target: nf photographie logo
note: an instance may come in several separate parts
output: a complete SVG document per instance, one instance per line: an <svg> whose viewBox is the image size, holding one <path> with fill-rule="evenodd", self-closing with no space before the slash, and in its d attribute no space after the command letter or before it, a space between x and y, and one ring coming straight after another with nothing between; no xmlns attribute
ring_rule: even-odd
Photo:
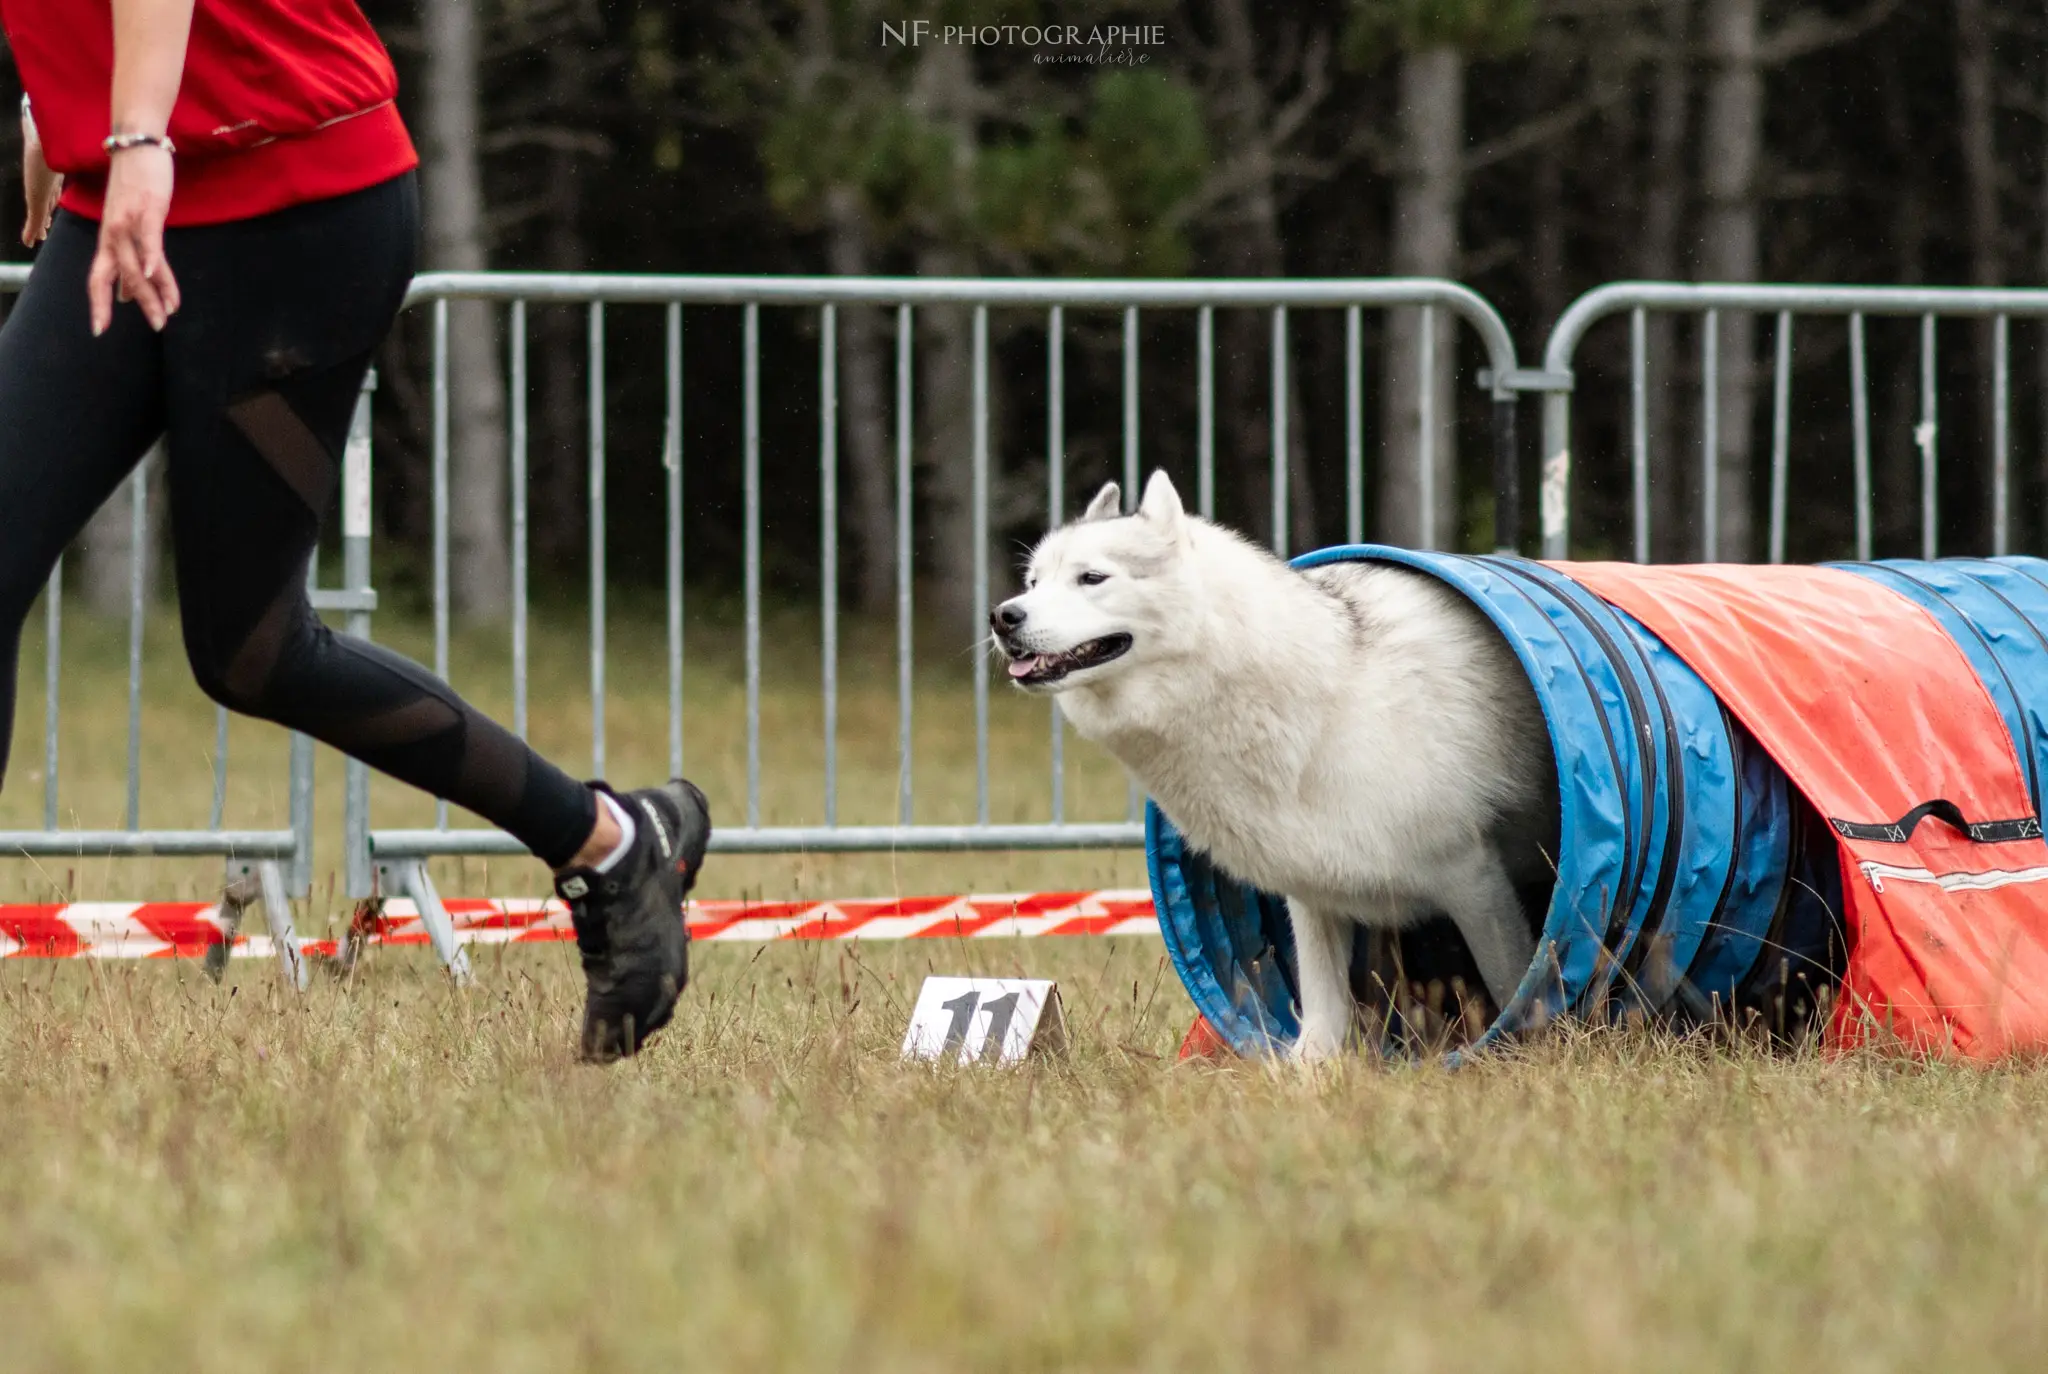
<svg viewBox="0 0 2048 1374"><path fill-rule="evenodd" d="M1150 58L1145 49L1161 47L1167 42L1165 25L1024 25L1020 24L938 25L921 18L882 23L882 46L913 48L929 43L947 46L1026 49L1032 52L1033 60L1042 63L1115 63L1140 66Z"/></svg>

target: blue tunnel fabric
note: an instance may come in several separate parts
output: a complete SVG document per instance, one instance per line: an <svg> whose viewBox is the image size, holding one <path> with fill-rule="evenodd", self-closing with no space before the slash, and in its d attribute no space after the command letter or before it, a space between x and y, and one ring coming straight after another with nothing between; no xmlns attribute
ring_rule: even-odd
<svg viewBox="0 0 2048 1374"><path fill-rule="evenodd" d="M1841 877L1832 837L1778 768L1730 716L1703 681L1640 623L1552 568L1525 560L1433 554L1375 546L1343 546L1296 558L1301 569L1347 560L1392 563L1437 577L1481 608L1503 635L1532 682L1552 740L1560 791L1559 854L1536 957L1514 996L1473 1047L1539 1028L1563 1016L1607 1018L1634 1010L1699 1023L1748 1006L1768 1016L1797 977L1831 964ZM1168 953L1200 1012L1227 1045L1246 1055L1282 1050L1297 1034L1291 931L1282 897L1239 883L1189 847L1153 804L1147 810L1148 863ZM2024 645L2048 670L2048 642L2033 638ZM2032 582L2032 593L2048 613L2048 582ZM2018 654L2023 636L2015 626L2006 637ZM2048 727L2033 735L2048 749Z"/></svg>

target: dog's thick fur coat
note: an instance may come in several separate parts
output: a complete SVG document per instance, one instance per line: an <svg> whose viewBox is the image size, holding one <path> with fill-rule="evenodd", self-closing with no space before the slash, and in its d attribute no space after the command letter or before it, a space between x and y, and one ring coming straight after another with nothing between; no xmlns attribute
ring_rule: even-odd
<svg viewBox="0 0 2048 1374"><path fill-rule="evenodd" d="M1028 690L1056 693L1073 728L1115 755L1188 840L1234 876L1286 897L1295 935L1303 1029L1295 1053L1310 1060L1340 1052L1353 1038L1356 1008L1349 981L1352 923L1397 930L1442 912L1458 926L1496 1006L1505 1006L1530 965L1535 943L1515 890L1548 874L1543 838L1554 831L1557 796L1550 742L1535 694L1505 641L1478 610L1430 576L1387 565L1337 564L1302 573L1233 533L1187 513L1169 479L1155 472L1135 515L1119 515L1120 489L1108 484L1079 519L1047 534L1030 557L1024 593L996 608L990 620L1014 681Z"/></svg>

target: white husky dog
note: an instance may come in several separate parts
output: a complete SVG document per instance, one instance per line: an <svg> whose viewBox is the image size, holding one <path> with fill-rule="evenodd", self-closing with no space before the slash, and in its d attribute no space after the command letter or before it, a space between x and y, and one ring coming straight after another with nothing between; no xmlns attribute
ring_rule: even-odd
<svg viewBox="0 0 2048 1374"><path fill-rule="evenodd" d="M1107 484L1078 519L1047 534L1030 557L1023 592L993 610L990 624L1017 686L1056 695L1076 731L1115 754L1186 838L1234 876L1286 897L1296 945L1302 1028L1294 1053L1305 1060L1331 1056L1351 1043L1357 1013L1349 979L1353 923L1392 930L1443 912L1461 932L1497 1008L1506 1005L1530 964L1536 944L1515 889L1547 875L1557 796L1549 738L1532 688L1504 639L1474 606L1432 577L1389 565L1337 564L1301 573L1233 533L1187 513L1165 473L1153 474L1136 514L1122 517L1118 485Z"/></svg>

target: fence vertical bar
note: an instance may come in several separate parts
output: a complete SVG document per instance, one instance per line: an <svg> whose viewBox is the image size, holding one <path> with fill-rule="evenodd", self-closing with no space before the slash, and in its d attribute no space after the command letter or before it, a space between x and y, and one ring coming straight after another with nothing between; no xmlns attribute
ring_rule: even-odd
<svg viewBox="0 0 2048 1374"><path fill-rule="evenodd" d="M213 786L209 815L211 828L217 830L222 828L224 820L226 782L226 766L229 741L228 713L225 707L215 706L215 739L213 753Z"/></svg>
<svg viewBox="0 0 2048 1374"><path fill-rule="evenodd" d="M1418 410L1419 422L1418 447L1418 543L1423 550L1434 550L1437 544L1436 521L1435 418L1435 313L1433 307L1424 306L1420 315L1418 372L1419 382Z"/></svg>
<svg viewBox="0 0 2048 1374"><path fill-rule="evenodd" d="M1539 498L1540 544L1543 558L1556 560L1567 557L1569 550L1570 437L1571 411L1569 389L1553 388L1543 392L1542 413L1543 454Z"/></svg>
<svg viewBox="0 0 2048 1374"><path fill-rule="evenodd" d="M509 477L512 482L512 732L523 740L526 735L526 551L528 516L526 509L526 301L512 301L508 348L512 351L512 448Z"/></svg>
<svg viewBox="0 0 2048 1374"><path fill-rule="evenodd" d="M589 638L593 776L601 778L606 774L605 691L606 633L606 484L605 327L603 301L594 301L588 306L587 327L588 526L589 532Z"/></svg>
<svg viewBox="0 0 2048 1374"><path fill-rule="evenodd" d="M1870 449L1868 381L1863 313L1857 312L1850 315L1850 341L1852 396L1853 467L1856 535L1856 559L1867 562L1873 557L1872 483Z"/></svg>
<svg viewBox="0 0 2048 1374"><path fill-rule="evenodd" d="M1630 315L1631 439L1633 554L1636 563L1649 563L1651 552L1651 535L1648 449L1646 312L1638 306Z"/></svg>
<svg viewBox="0 0 2048 1374"><path fill-rule="evenodd" d="M912 558L913 474L913 345L914 319L911 305L901 304L897 313L897 468L896 472L897 600L897 664L899 707L899 824L912 824L913 810L912 692L913 688L913 562Z"/></svg>
<svg viewBox="0 0 2048 1374"><path fill-rule="evenodd" d="M511 303L509 315L509 367L511 378L509 471L511 516L513 731L522 741L528 736L529 637L529 514L528 467L529 463L527 301L517 300Z"/></svg>
<svg viewBox="0 0 2048 1374"><path fill-rule="evenodd" d="M760 825L760 699L761 685L760 522L761 518L759 360L759 303L748 303L744 310L743 408L744 416L743 482L744 488L743 536L746 700L746 825L751 829Z"/></svg>
<svg viewBox="0 0 2048 1374"><path fill-rule="evenodd" d="M449 675L449 592L448 475L450 437L449 302L445 297L434 300L432 319L433 344L431 490L434 663L436 675L446 682ZM436 800L435 828L447 830L449 811L446 800Z"/></svg>
<svg viewBox="0 0 2048 1374"><path fill-rule="evenodd" d="M1519 521L1521 505L1518 436L1518 399L1512 391L1496 388L1492 398L1494 481L1494 549L1497 554L1516 554L1519 549Z"/></svg>
<svg viewBox="0 0 2048 1374"><path fill-rule="evenodd" d="M128 664L128 728L126 766L125 828L131 832L139 830L142 663L143 659L147 570L148 474L161 448L160 442L130 476L130 538Z"/></svg>
<svg viewBox="0 0 2048 1374"><path fill-rule="evenodd" d="M683 776L683 700L685 591L683 582L684 560L682 432L683 404L683 320L681 303L671 301L666 310L666 364L665 429L663 455L666 497L665 545L667 589L667 614L669 776Z"/></svg>
<svg viewBox="0 0 2048 1374"><path fill-rule="evenodd" d="M1994 558L2008 555L2010 539L2010 388L2009 365L2010 324L2008 316L2001 314L1994 319L1993 338L1994 371L1993 384L1993 476L1992 549Z"/></svg>
<svg viewBox="0 0 2048 1374"><path fill-rule="evenodd" d="M54 830L58 825L59 708L61 689L61 646L63 561L61 554L50 574L46 592L44 802L44 828Z"/></svg>
<svg viewBox="0 0 2048 1374"><path fill-rule="evenodd" d="M1206 519L1213 519L1215 511L1214 344L1214 307L1203 306L1198 310L1197 339L1198 381L1197 496L1198 511Z"/></svg>
<svg viewBox="0 0 2048 1374"><path fill-rule="evenodd" d="M1288 323L1286 306L1275 306L1271 315L1271 476L1273 549L1279 556L1286 557L1289 545L1288 517L1290 465L1289 461L1288 350Z"/></svg>
<svg viewBox="0 0 2048 1374"><path fill-rule="evenodd" d="M358 397L345 450L342 480L344 589L363 596L370 591L372 394L376 381L374 370L366 376ZM374 879L369 851L368 768L352 756L344 762L344 880L346 895L357 900L373 895ZM370 633L370 613L360 606L348 612L346 624L350 634L367 639Z"/></svg>
<svg viewBox="0 0 2048 1374"><path fill-rule="evenodd" d="M358 395L344 454L342 482L343 586L349 591L365 598L371 590L373 440L372 409L377 377L374 369L367 374ZM369 851L369 773L366 765L351 757L344 763L344 884L347 897L360 900L374 895L374 870ZM361 603L347 614L346 626L351 634L367 640L371 632L371 613ZM225 713L220 734L225 754Z"/></svg>
<svg viewBox="0 0 2048 1374"><path fill-rule="evenodd" d="M973 419L972 488L973 588L970 633L977 648L972 659L976 730L976 819L985 826L990 818L989 779L989 715L990 649L985 639L990 587L989 550L990 445L988 407L988 307L977 304L973 314Z"/></svg>
<svg viewBox="0 0 2048 1374"><path fill-rule="evenodd" d="M1785 560L1789 450L1790 373L1793 321L1792 313L1788 310L1779 312L1776 320L1769 531L1769 563L1780 564Z"/></svg>
<svg viewBox="0 0 2048 1374"><path fill-rule="evenodd" d="M1141 502L1139 436L1139 314L1134 306L1125 309L1123 323L1123 509L1134 512ZM1139 814L1140 797L1136 782L1127 781L1127 816L1134 818Z"/></svg>
<svg viewBox="0 0 2048 1374"><path fill-rule="evenodd" d="M314 764L315 744L310 736L294 732L291 737L289 783L291 827L293 835L293 852L289 867L287 891L290 897L304 898L311 893L314 799Z"/></svg>
<svg viewBox="0 0 2048 1374"><path fill-rule="evenodd" d="M1719 561L1719 516L1718 311L1710 310L1703 316L1701 341L1702 396L1702 559L1710 563Z"/></svg>
<svg viewBox="0 0 2048 1374"><path fill-rule="evenodd" d="M1938 407L1936 377L1936 316L1929 314L1922 316L1920 371L1922 398L1922 418L1915 431L1921 459L1921 558L1933 561L1938 555Z"/></svg>
<svg viewBox="0 0 2048 1374"><path fill-rule="evenodd" d="M1047 509L1048 528L1057 527L1064 519L1065 492L1064 411L1064 329L1063 306L1050 307L1048 322ZM1064 729L1057 698L1049 702L1050 732L1050 819L1055 825L1064 821Z"/></svg>
<svg viewBox="0 0 2048 1374"><path fill-rule="evenodd" d="M1353 305L1346 308L1345 412L1346 424L1346 541L1354 545L1363 542L1363 352L1361 307Z"/></svg>
<svg viewBox="0 0 2048 1374"><path fill-rule="evenodd" d="M1127 511L1135 510L1141 498L1139 432L1140 397L1139 334L1139 312L1135 307L1125 308L1123 319L1122 379L1123 383L1123 434L1122 438L1123 508Z"/></svg>
<svg viewBox="0 0 2048 1374"><path fill-rule="evenodd" d="M823 723L824 817L828 827L837 824L838 628L838 542L836 332L836 306L827 303L820 311L820 387L821 659Z"/></svg>

